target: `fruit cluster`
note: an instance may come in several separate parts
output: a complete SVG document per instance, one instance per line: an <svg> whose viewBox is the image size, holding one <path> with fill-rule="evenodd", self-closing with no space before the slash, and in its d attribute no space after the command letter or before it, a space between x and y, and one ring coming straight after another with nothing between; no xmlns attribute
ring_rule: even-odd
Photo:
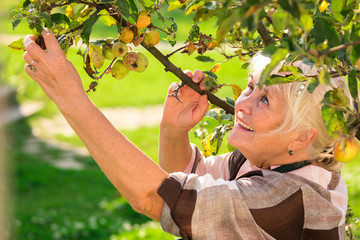
<svg viewBox="0 0 360 240"><path fill-rule="evenodd" d="M148 59L143 53L130 50L127 44L132 43L136 46L143 42L150 47L157 45L160 40L160 35L156 30L152 28L152 17L148 11L144 10L140 11L136 26L129 24L125 27L123 27L119 34L117 39L109 38L105 39L98 44L90 43L89 48L89 57L94 67L98 69L102 67L106 60L113 60L112 66L109 68L113 77L117 79L121 79L127 76L130 71L142 72L148 67ZM148 29L143 32L144 28Z"/></svg>

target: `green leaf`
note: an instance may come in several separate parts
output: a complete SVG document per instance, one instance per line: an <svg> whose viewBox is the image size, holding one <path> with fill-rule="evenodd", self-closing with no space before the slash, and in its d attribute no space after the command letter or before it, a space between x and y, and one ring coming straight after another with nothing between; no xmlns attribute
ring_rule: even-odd
<svg viewBox="0 0 360 240"><path fill-rule="evenodd" d="M308 85L307 89L309 93L313 93L313 92L319 84L319 82L316 78L312 78L310 81L310 83Z"/></svg>
<svg viewBox="0 0 360 240"><path fill-rule="evenodd" d="M280 7L278 7L274 14L272 19L273 21L273 25L277 32L281 32L282 31L287 27L288 23L289 14L286 12Z"/></svg>
<svg viewBox="0 0 360 240"><path fill-rule="evenodd" d="M299 19L301 14L300 15L299 7L296 0L280 0L279 3L282 8L286 11L288 12L294 17Z"/></svg>
<svg viewBox="0 0 360 240"><path fill-rule="evenodd" d="M325 40L328 40L328 47L334 47L340 45L340 41L341 41L339 33L335 30L334 26L325 19L326 18L321 17L317 17L312 32L315 42L316 45L322 44Z"/></svg>
<svg viewBox="0 0 360 240"><path fill-rule="evenodd" d="M20 23L21 23L22 19L14 19L16 20L12 21L12 27L14 31Z"/></svg>
<svg viewBox="0 0 360 240"><path fill-rule="evenodd" d="M197 61L206 62L214 62L216 61L208 56L198 55L200 56L195 57L195 59L199 60Z"/></svg>
<svg viewBox="0 0 360 240"><path fill-rule="evenodd" d="M243 16L245 13L245 9L240 7L238 7L229 11L229 13L220 18L219 19L219 24L216 35L216 40L218 44L223 42L225 38L235 23L241 20L242 19L238 17L241 16Z"/></svg>
<svg viewBox="0 0 360 240"><path fill-rule="evenodd" d="M104 9L99 12L100 18L99 16L100 21L101 21L107 26L111 26L116 25L117 22L116 19L113 18L107 10Z"/></svg>
<svg viewBox="0 0 360 240"><path fill-rule="evenodd" d="M333 15L336 20L340 22L344 22L344 17L341 13L345 6L346 2L346 0L332 0L331 3L331 8Z"/></svg>
<svg viewBox="0 0 360 240"><path fill-rule="evenodd" d="M329 73L327 71L323 70L321 70L318 76L319 82L322 85L328 85L330 82L330 78L331 78Z"/></svg>
<svg viewBox="0 0 360 240"><path fill-rule="evenodd" d="M235 102L234 99L227 97L226 98L225 102L231 104L229 105L235 106Z"/></svg>
<svg viewBox="0 0 360 240"><path fill-rule="evenodd" d="M194 23L194 25L193 23L187 39L188 42L195 42L199 40L200 34L200 29L198 25L199 24Z"/></svg>
<svg viewBox="0 0 360 240"><path fill-rule="evenodd" d="M53 24L50 16L46 13L43 12L38 15L44 20L45 24L45 25L47 28L51 28Z"/></svg>
<svg viewBox="0 0 360 240"><path fill-rule="evenodd" d="M346 122L344 117L344 113L341 111L339 111L332 107L325 104L322 108L322 114L326 128L327 128L329 134L334 140L338 138L341 134L348 133L348 129L346 125Z"/></svg>
<svg viewBox="0 0 360 240"><path fill-rule="evenodd" d="M207 92L208 91L216 87L218 84L215 78L209 76L205 76L204 80L203 80L205 84L206 88Z"/></svg>
<svg viewBox="0 0 360 240"><path fill-rule="evenodd" d="M360 57L360 45L355 45L351 48L350 55L350 60L351 64L355 67L357 61Z"/></svg>
<svg viewBox="0 0 360 240"><path fill-rule="evenodd" d="M324 96L323 100L321 102L322 104L327 105L334 107L335 107L338 109L344 109L348 108L350 104L349 100L346 96L344 92L344 89L340 88L334 88L334 89L327 92L326 93Z"/></svg>
<svg viewBox="0 0 360 240"><path fill-rule="evenodd" d="M358 85L356 75L356 71L357 70L353 69L349 72L348 77L348 84L351 95L354 99L357 99L358 93Z"/></svg>
<svg viewBox="0 0 360 240"><path fill-rule="evenodd" d="M9 47L16 50L25 50L24 44L23 41L24 43L24 38L21 38L17 40L12 42L8 47Z"/></svg>
<svg viewBox="0 0 360 240"><path fill-rule="evenodd" d="M219 118L219 114L214 110L208 110L205 115L205 116L218 120Z"/></svg>
<svg viewBox="0 0 360 240"><path fill-rule="evenodd" d="M89 40L92 29L94 25L99 18L99 15L92 15L86 22L81 33L81 37L85 44L89 44Z"/></svg>
<svg viewBox="0 0 360 240"><path fill-rule="evenodd" d="M128 20L135 25L136 25L137 20L138 16L138 12L139 12L137 7L134 1L135 0L127 0L129 3L130 8L129 9L130 16L129 16Z"/></svg>
<svg viewBox="0 0 360 240"><path fill-rule="evenodd" d="M70 19L64 14L59 13L55 13L50 16L51 21L54 23L58 24L65 23L69 25L70 25Z"/></svg>
<svg viewBox="0 0 360 240"><path fill-rule="evenodd" d="M123 16L127 18L130 16L129 8L129 4L128 1L124 0L117 0L116 2L118 7L119 7Z"/></svg>
<svg viewBox="0 0 360 240"><path fill-rule="evenodd" d="M311 16L309 14L305 9L301 8L301 13L300 20L301 24L305 31L306 32L310 32L311 28L312 30L313 24L313 20Z"/></svg>
<svg viewBox="0 0 360 240"><path fill-rule="evenodd" d="M144 8L149 10L153 8L155 4L155 1L151 0L140 0L140 1L142 4Z"/></svg>
<svg viewBox="0 0 360 240"><path fill-rule="evenodd" d="M269 77L271 73L274 69L286 56L288 52L287 49L277 48L277 47L273 45L269 45L263 50L262 55L266 56L271 58L271 62L266 66L260 78L258 85L261 86L265 83L267 78Z"/></svg>

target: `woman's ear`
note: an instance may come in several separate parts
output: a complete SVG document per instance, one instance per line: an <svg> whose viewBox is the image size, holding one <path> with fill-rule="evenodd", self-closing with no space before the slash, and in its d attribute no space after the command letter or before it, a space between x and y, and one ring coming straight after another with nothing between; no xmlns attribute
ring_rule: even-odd
<svg viewBox="0 0 360 240"><path fill-rule="evenodd" d="M318 129L313 127L310 128L306 130L302 130L298 132L297 136L292 143L292 149L295 149L304 148L311 145L313 141L314 141L318 134Z"/></svg>

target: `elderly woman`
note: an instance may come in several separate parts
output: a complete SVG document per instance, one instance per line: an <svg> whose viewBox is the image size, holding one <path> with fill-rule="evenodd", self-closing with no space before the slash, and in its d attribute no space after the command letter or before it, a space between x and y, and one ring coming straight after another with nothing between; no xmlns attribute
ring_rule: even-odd
<svg viewBox="0 0 360 240"><path fill-rule="evenodd" d="M341 165L335 161L330 151L326 151L333 141L327 133L321 116L319 102L326 90L325 86L310 94L301 88L301 82L260 88L256 84L265 65L269 63L268 59L260 56L255 58L247 87L235 103L235 123L228 137L229 143L238 149L233 153L207 158L203 158L197 148L189 144L188 131L202 119L208 107L206 95L201 96L185 85L180 90L179 96L184 103L179 102L174 98L166 98L160 129L160 140L159 159L162 169L128 140L121 132L117 131L98 109L90 101L83 89L80 77L74 67L66 58L50 30L44 29L43 34L48 51L44 51L36 45L34 36L25 37L25 70L41 87L56 104L71 126L82 140L97 163L112 183L129 202L135 210L161 222L163 230L186 239L345 239L344 221L347 204L347 193L345 184L339 173ZM204 74L200 71L186 72L202 89ZM178 86L174 84L169 89L170 94Z"/></svg>

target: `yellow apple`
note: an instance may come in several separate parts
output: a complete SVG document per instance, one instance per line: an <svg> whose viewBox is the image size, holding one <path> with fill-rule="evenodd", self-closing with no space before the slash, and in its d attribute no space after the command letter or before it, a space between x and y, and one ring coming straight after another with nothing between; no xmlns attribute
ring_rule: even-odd
<svg viewBox="0 0 360 240"><path fill-rule="evenodd" d="M349 162L355 159L356 159L359 154L360 150L360 146L359 142L355 136L354 136L343 135L339 136L334 145L334 156L337 161L345 163Z"/></svg>

